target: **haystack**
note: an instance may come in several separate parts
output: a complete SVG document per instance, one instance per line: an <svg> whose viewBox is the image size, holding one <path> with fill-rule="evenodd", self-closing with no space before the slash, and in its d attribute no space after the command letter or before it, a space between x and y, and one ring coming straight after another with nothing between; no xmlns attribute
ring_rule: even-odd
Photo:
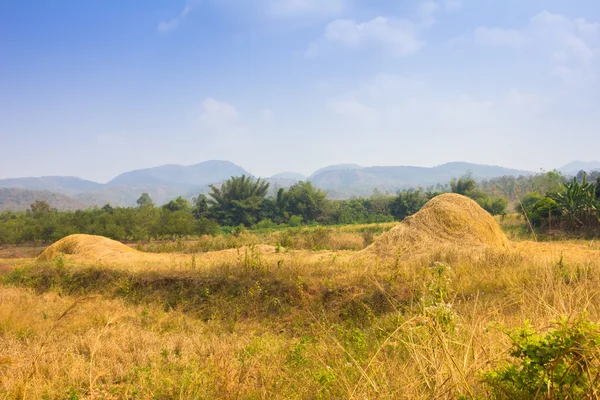
<svg viewBox="0 0 600 400"><path fill-rule="evenodd" d="M172 268L178 265L190 265L192 254L170 254L142 252L131 248L117 241L101 236L75 234L63 238L50 246L38 257L38 261L51 261L61 253L67 260L82 264L120 266L131 270L135 267L162 266L168 266ZM252 249L244 247L200 254L197 259L194 254L194 260L199 264L219 262L234 262L251 250L267 256L276 254L276 247L267 245L255 245Z"/></svg>
<svg viewBox="0 0 600 400"><path fill-rule="evenodd" d="M101 236L79 234L75 234L66 237L56 242L44 250L38 258L39 261L51 261L59 254L65 255L68 259L79 262L110 262L131 261L145 257L144 253L140 252L125 245L117 241Z"/></svg>
<svg viewBox="0 0 600 400"><path fill-rule="evenodd" d="M416 254L433 251L442 247L457 246L464 248L481 247L504 248L508 247L508 240L497 223L491 215L483 209L473 200L458 194L443 194L432 199L416 214L408 218L388 232L384 234L363 252L383 257L394 257L400 254Z"/></svg>

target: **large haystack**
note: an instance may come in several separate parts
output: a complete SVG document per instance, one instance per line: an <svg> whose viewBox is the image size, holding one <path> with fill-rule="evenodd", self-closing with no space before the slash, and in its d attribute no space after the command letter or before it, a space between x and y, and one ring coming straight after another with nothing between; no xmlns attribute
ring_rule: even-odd
<svg viewBox="0 0 600 400"><path fill-rule="evenodd" d="M382 236L364 251L368 253L383 257L394 257L400 254L416 254L431 251L447 246L457 246L465 248L486 246L494 248L505 248L508 244L508 240L492 216L471 199L457 194L443 194L432 199L416 214L407 218L397 226Z"/></svg>
<svg viewBox="0 0 600 400"><path fill-rule="evenodd" d="M74 234L66 237L58 241L47 248L43 252L38 258L39 261L50 261L55 258L58 254L62 254L71 260L81 262L103 262L130 261L144 256L144 254L121 243L102 236L79 234Z"/></svg>

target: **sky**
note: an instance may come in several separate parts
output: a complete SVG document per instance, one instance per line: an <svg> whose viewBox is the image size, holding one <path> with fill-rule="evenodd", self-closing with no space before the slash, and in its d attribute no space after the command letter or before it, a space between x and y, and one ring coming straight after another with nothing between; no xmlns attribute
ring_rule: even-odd
<svg viewBox="0 0 600 400"><path fill-rule="evenodd" d="M600 159L600 5L597 0L202 0L87 1L3 0L0 18L0 178L32 176L65 175L105 182L125 171L168 164L189 165L212 159L232 161L259 177L289 170L309 175L322 166L352 162L365 166L403 165L432 166L452 161L464 161L537 171L550 170L574 160Z"/></svg>

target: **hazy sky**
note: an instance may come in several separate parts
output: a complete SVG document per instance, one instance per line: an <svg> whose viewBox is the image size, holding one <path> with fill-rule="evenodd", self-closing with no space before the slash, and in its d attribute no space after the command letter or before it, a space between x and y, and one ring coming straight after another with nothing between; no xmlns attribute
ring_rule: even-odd
<svg viewBox="0 0 600 400"><path fill-rule="evenodd" d="M230 160L257 175L267 176L283 170L309 174L323 165L342 163L430 166L457 160L535 170L550 169L577 159L600 159L600 6L597 0L404 0L197 0L92 1L3 0L0 15L0 178L48 175L73 175L104 182L124 171L170 163L192 164L211 159Z"/></svg>

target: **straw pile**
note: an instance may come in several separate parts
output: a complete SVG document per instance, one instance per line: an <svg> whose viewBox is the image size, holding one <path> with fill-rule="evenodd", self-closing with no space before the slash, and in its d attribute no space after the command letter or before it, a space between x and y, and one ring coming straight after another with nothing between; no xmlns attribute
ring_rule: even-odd
<svg viewBox="0 0 600 400"><path fill-rule="evenodd" d="M75 234L63 238L50 246L38 257L38 261L51 261L61 253L68 260L82 264L103 265L115 265L127 267L138 266L163 265L174 267L179 264L189 264L192 256L188 254L179 254L149 253L138 251L119 242L102 236ZM200 254L196 260L198 264L216 262L234 262L241 258L246 257L246 253L263 255L267 256L276 254L276 247L268 245L257 245L235 249L231 249Z"/></svg>
<svg viewBox="0 0 600 400"><path fill-rule="evenodd" d="M383 257L395 257L401 254L416 254L428 252L444 247L455 246L466 248L478 247L507 248L508 240L492 216L471 199L457 194L443 194L432 199L416 214L407 218L397 226L383 235L363 252Z"/></svg>
<svg viewBox="0 0 600 400"><path fill-rule="evenodd" d="M142 258L146 255L117 241L112 240L102 236L79 234L75 234L66 237L56 242L44 250L38 258L39 261L52 261L58 254L62 254L72 261L85 262L106 262L131 261Z"/></svg>

